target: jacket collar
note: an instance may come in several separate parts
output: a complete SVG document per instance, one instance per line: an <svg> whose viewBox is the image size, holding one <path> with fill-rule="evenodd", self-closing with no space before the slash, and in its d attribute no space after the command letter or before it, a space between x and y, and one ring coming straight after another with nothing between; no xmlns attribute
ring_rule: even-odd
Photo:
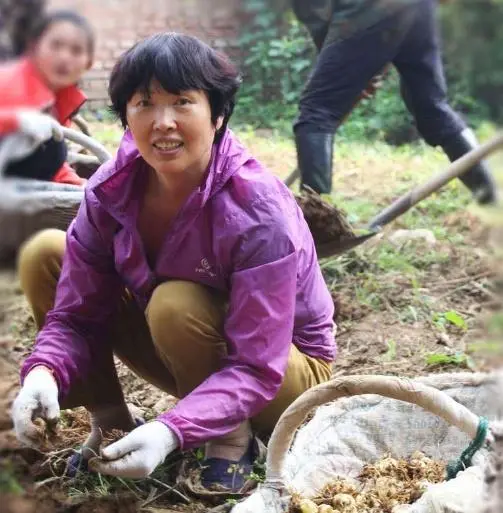
<svg viewBox="0 0 503 513"><path fill-rule="evenodd" d="M147 164L143 159L137 147L129 130L127 130L122 139L116 156L113 160L106 164L91 178L88 186L111 216L117 219L122 224L129 227L135 220L141 198L139 193L143 188ZM218 192L225 184L250 157L248 153L228 128L219 143L213 146L210 162L203 182L189 197L183 209L200 210L208 200Z"/></svg>
<svg viewBox="0 0 503 513"><path fill-rule="evenodd" d="M82 105L86 101L86 97L83 93L75 84L55 92L50 89L43 80L39 72L30 58L22 58L3 67L2 71L6 81L18 84L15 88L11 86L7 88L2 87L2 103L7 107L30 107L40 109L44 109L50 106L54 106L57 118L60 123L65 123ZM7 89L11 89L10 93Z"/></svg>

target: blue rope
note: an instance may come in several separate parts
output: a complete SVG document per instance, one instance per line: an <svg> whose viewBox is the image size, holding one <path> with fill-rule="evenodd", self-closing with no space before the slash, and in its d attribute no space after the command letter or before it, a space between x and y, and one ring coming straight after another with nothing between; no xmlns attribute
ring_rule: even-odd
<svg viewBox="0 0 503 513"><path fill-rule="evenodd" d="M447 465L447 480L453 479L461 471L472 465L472 459L476 452L484 446L488 433L489 423L488 419L484 417L480 417L479 423L476 435L458 459L451 462Z"/></svg>

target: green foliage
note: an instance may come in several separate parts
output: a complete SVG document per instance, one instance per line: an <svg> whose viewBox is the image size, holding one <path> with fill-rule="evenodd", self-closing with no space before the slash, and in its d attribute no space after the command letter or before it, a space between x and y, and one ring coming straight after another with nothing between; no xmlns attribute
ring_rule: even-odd
<svg viewBox="0 0 503 513"><path fill-rule="evenodd" d="M262 483L265 482L266 474L266 467L265 462L260 462L256 461L253 466L253 470L248 477L249 480L254 481L258 483Z"/></svg>
<svg viewBox="0 0 503 513"><path fill-rule="evenodd" d="M340 128L338 132L338 136L350 140L363 140L368 139L385 141L397 145L415 140L418 136L413 123L412 117L408 112L400 95L398 74L393 68L385 78L382 86L373 98L362 100L347 120Z"/></svg>
<svg viewBox="0 0 503 513"><path fill-rule="evenodd" d="M443 46L446 65L446 73L452 98L458 109L469 116L481 118L488 115L496 121L503 121L503 104L501 100L501 92L503 88L503 32L501 28L503 21L503 0L457 0L446 5L440 10L443 33Z"/></svg>
<svg viewBox="0 0 503 513"><path fill-rule="evenodd" d="M496 336L501 334L503 339L503 313L499 312L492 315L489 321L488 328L489 334Z"/></svg>
<svg viewBox="0 0 503 513"><path fill-rule="evenodd" d="M314 60L315 52L307 32L290 12L275 12L266 0L254 0L246 3L246 8L251 17L250 24L239 42L245 55L244 64L244 82L241 88L233 122L237 124L248 124L254 127L281 128L288 129L295 115L300 94Z"/></svg>
<svg viewBox="0 0 503 513"><path fill-rule="evenodd" d="M461 330L466 330L467 326L466 322L460 314L455 311L449 311L444 313L444 317L446 321L457 327L463 329Z"/></svg>
<svg viewBox="0 0 503 513"><path fill-rule="evenodd" d="M496 312L491 315L487 324L487 332L482 340L477 341L467 344L467 351L474 353L483 354L487 355L490 358L497 357L501 358L503 354L503 346L502 342L503 338L503 312Z"/></svg>
<svg viewBox="0 0 503 513"><path fill-rule="evenodd" d="M16 476L16 472L11 461L6 460L1 463L0 468L0 494L14 494L19 495L23 493L24 491Z"/></svg>

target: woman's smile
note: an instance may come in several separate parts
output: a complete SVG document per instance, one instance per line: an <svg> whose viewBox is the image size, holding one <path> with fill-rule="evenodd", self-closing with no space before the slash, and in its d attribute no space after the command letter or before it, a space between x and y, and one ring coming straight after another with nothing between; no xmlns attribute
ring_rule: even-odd
<svg viewBox="0 0 503 513"><path fill-rule="evenodd" d="M155 139L152 145L155 153L158 158L176 158L180 154L183 149L184 143L180 139L165 137L160 137Z"/></svg>

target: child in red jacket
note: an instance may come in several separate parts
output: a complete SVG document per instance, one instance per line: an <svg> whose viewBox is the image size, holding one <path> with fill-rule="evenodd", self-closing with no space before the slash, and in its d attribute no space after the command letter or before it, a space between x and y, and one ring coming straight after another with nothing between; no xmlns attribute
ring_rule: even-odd
<svg viewBox="0 0 503 513"><path fill-rule="evenodd" d="M94 50L94 35L91 27L85 18L71 11L57 11L44 17L35 29L25 56L18 60L0 65L0 145L10 134L21 133L34 144L26 151L21 151L4 169L4 176L17 176L77 185L82 185L86 182L76 174L66 162L67 151L59 125L69 125L71 117L80 109L86 98L76 85L86 70L91 66Z"/></svg>

